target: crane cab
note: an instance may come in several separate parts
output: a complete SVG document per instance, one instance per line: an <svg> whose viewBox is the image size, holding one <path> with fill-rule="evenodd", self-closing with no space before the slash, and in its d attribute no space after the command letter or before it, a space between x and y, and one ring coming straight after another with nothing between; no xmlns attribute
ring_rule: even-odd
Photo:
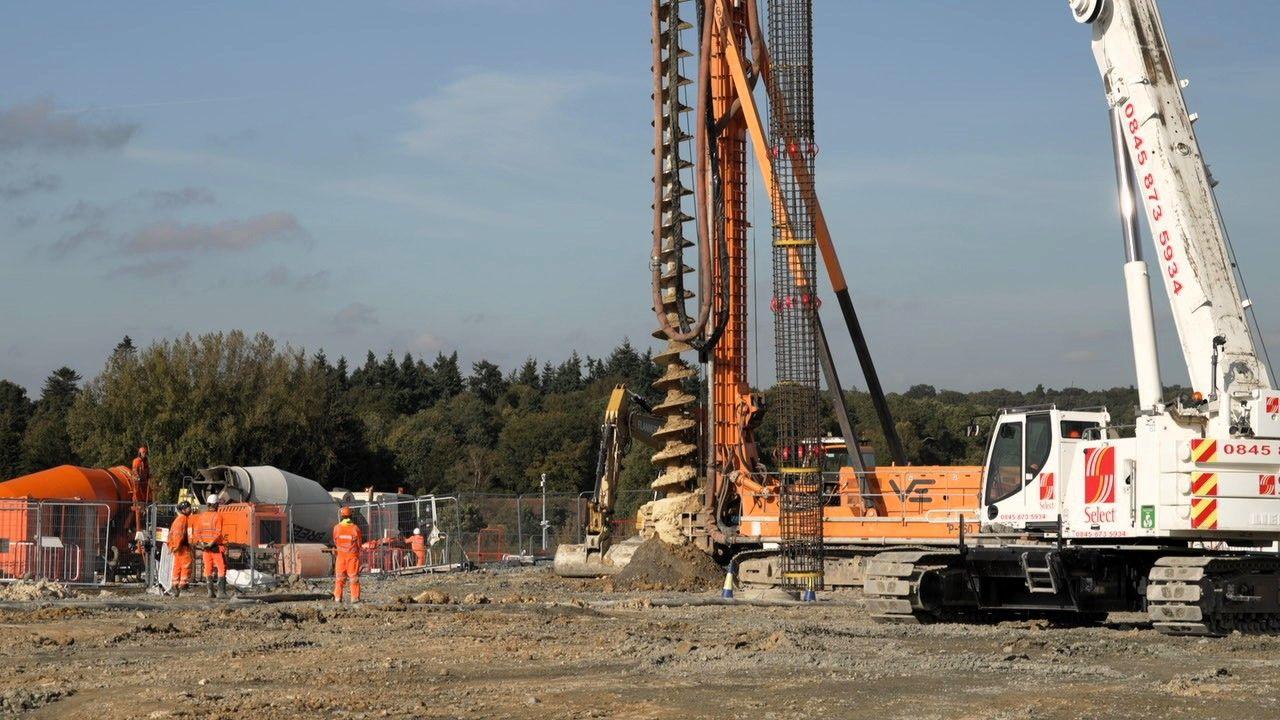
<svg viewBox="0 0 1280 720"><path fill-rule="evenodd" d="M1083 456L1078 450L1080 443L1102 438L1110 422L1109 413L1104 409L1060 410L1053 406L1001 410L993 426L983 473L981 504L983 529L995 532L1051 531L1057 528L1061 513L1064 485L1072 475L1073 465Z"/></svg>

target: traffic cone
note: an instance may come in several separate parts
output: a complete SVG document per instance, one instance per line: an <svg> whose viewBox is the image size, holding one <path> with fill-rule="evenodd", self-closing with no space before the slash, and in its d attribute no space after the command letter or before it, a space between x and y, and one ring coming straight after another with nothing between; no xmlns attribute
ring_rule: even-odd
<svg viewBox="0 0 1280 720"><path fill-rule="evenodd" d="M732 572L727 572L725 578L722 591L722 598L727 599L732 599L734 596L734 582Z"/></svg>

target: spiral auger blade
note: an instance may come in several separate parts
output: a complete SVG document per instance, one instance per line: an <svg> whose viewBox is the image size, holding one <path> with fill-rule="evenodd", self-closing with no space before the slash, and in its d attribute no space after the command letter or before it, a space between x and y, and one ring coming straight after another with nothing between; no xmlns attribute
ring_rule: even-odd
<svg viewBox="0 0 1280 720"><path fill-rule="evenodd" d="M691 109L682 99L680 90L693 82L681 72L681 60L692 56L682 45L682 35L693 26L679 16L683 0L655 0L653 6L655 34L653 40L660 48L660 62L652 69L657 77L662 110L654 120L662 125L661 144L653 150L661 156L661 172L652 180L660 185L661 240L659 288L663 311L672 327L687 328L690 324L685 302L695 294L685 288L685 275L694 271L684 261L684 249L694 245L685 236L686 224L694 219L685 210L685 199L694 193L684 181L694 164L681 154L692 137L685 129ZM698 399L684 390L686 383L698 374L680 355L693 349L689 344L670 340L660 328L653 337L668 340L667 347L654 358L665 372L653 385L664 397L653 410L662 422L654 437L663 442L663 447L651 459L661 472L652 485L652 489L669 493L690 490L697 479L697 428L691 412Z"/></svg>

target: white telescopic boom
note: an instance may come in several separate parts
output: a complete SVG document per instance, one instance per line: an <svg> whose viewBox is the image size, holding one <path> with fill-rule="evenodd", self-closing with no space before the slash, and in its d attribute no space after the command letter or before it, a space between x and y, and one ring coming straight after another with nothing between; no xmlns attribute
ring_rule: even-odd
<svg viewBox="0 0 1280 720"><path fill-rule="evenodd" d="M1231 412L1210 411L1230 423L1241 402L1270 385L1250 331L1209 178L1175 70L1155 0L1068 0L1076 20L1093 25L1093 52L1103 79L1108 101L1117 117L1120 133L1133 164L1136 187L1155 246L1159 273L1164 281L1193 390L1208 398L1224 397L1223 411L1231 407ZM1135 356L1146 355L1147 332L1134 327ZM1136 270L1128 270L1131 314L1140 283ZM1154 369L1139 358L1139 381ZM1214 363L1215 338L1221 347ZM1141 311L1130 319L1144 322Z"/></svg>

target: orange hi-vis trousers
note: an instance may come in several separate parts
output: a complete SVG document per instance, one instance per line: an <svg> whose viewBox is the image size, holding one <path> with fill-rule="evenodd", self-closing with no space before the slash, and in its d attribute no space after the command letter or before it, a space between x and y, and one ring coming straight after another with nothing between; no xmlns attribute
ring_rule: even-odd
<svg viewBox="0 0 1280 720"><path fill-rule="evenodd" d="M184 588L188 587L190 583L192 574L192 568L194 560L194 554L188 545L178 550L173 553L173 566L171 580L172 587Z"/></svg>
<svg viewBox="0 0 1280 720"><path fill-rule="evenodd" d="M210 550L206 550L202 551L202 557L203 573L205 578L216 577L218 578L225 577L227 570L225 551L221 548Z"/></svg>
<svg viewBox="0 0 1280 720"><path fill-rule="evenodd" d="M351 602L358 602L360 598L360 583L359 579L360 567L360 560L359 553L349 553L337 552L335 556L335 577L334 596L335 600L340 602L343 598L345 584L348 577L351 582Z"/></svg>

